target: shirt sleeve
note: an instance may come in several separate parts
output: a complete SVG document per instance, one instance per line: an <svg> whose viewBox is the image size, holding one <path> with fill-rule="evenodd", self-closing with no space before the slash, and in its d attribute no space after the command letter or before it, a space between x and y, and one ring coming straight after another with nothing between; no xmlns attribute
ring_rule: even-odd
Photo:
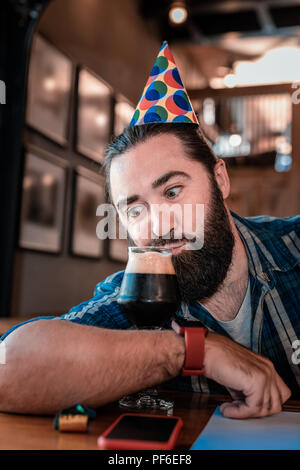
<svg viewBox="0 0 300 470"><path fill-rule="evenodd" d="M97 284L94 290L94 295L92 299L83 302L78 305L71 308L68 313L62 315L57 317L53 316L47 316L37 317L19 324L10 329L2 336L1 340L3 340L13 331L17 328L27 323L44 319L51 320L62 320L69 321L80 324L112 329L127 329L132 327L133 325L126 317L118 303L117 299L124 273L124 271L119 271Z"/></svg>

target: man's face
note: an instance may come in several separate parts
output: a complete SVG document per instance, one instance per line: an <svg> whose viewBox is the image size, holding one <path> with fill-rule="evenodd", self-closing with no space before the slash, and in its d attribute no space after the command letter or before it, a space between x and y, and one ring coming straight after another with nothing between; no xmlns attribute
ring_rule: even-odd
<svg viewBox="0 0 300 470"><path fill-rule="evenodd" d="M183 299L187 301L203 299L212 295L218 288L224 279L231 261L234 240L223 200L223 195L218 186L226 193L226 168L218 163L216 173L217 181L211 178L208 172L202 164L189 158L179 139L172 134L164 134L150 138L131 149L125 154L112 160L110 178L112 200L118 211L121 221L128 233L131 244L138 246L161 246L173 248L173 261ZM204 205L204 227L204 246L197 250L187 250L186 242L191 241L191 236L203 231L203 227L198 224L196 205ZM183 214L187 205L193 209L188 220L178 214Z"/></svg>

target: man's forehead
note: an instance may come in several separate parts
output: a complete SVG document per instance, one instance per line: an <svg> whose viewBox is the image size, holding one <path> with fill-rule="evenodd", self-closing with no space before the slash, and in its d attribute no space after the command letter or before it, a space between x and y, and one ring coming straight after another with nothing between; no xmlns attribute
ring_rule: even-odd
<svg viewBox="0 0 300 470"><path fill-rule="evenodd" d="M161 135L153 136L147 139L146 141L136 144L125 153L116 159L112 161L112 165L114 164L123 168L130 167L134 163L138 164L141 167L152 164L159 160L161 164L165 161L167 161L173 158L186 158L185 151L179 138L171 134L163 134Z"/></svg>
<svg viewBox="0 0 300 470"><path fill-rule="evenodd" d="M161 134L163 135L154 136L141 143L137 144L124 154L112 160L110 172L110 182L112 198L115 204L121 194L129 194L138 193L152 186L153 182L163 175L171 171L175 170L184 172L192 176L195 172L195 164L201 172L201 165L188 157L186 151L178 137L171 134Z"/></svg>
<svg viewBox="0 0 300 470"><path fill-rule="evenodd" d="M176 136L164 134L152 137L134 146L124 154L113 159L111 163L110 174L110 182L113 198L122 189L127 190L127 187L142 182L143 185L151 185L154 180L164 173L173 169L175 164L180 169L184 168L187 158L186 158L182 144Z"/></svg>
<svg viewBox="0 0 300 470"><path fill-rule="evenodd" d="M134 146L122 155L112 159L110 171L110 182L112 187L129 177L143 178L144 183L154 177L159 177L161 173L174 169L174 165L180 169L187 168L191 163L191 159L187 156L186 151L178 137L170 134L165 134L154 136Z"/></svg>

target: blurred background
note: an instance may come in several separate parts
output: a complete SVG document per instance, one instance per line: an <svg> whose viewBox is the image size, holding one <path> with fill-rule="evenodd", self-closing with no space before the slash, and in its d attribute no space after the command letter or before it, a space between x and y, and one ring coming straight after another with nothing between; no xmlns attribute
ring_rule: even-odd
<svg viewBox="0 0 300 470"><path fill-rule="evenodd" d="M114 134L119 134L130 120L163 40L167 40L198 116L204 135L217 154L226 160L232 187L228 203L230 208L242 216L268 215L283 217L294 215L300 212L300 29L300 1L284 0L271 1L163 0L2 0L0 7L0 80L1 250L0 316L3 317L0 332L15 321L39 315L61 315L77 304L92 297L95 285L110 274L124 268L126 260L126 240L101 241L96 238L96 226L100 219L96 214L97 205L105 201L104 182L100 172L104 146Z"/></svg>

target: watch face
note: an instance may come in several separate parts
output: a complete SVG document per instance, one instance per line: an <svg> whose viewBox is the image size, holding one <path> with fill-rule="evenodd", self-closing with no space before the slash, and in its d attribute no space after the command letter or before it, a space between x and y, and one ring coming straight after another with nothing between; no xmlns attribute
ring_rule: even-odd
<svg viewBox="0 0 300 470"><path fill-rule="evenodd" d="M177 324L182 327L195 327L199 328L200 327L204 327L203 323L199 320L200 321L189 321L183 318L179 318L175 317L174 319Z"/></svg>

